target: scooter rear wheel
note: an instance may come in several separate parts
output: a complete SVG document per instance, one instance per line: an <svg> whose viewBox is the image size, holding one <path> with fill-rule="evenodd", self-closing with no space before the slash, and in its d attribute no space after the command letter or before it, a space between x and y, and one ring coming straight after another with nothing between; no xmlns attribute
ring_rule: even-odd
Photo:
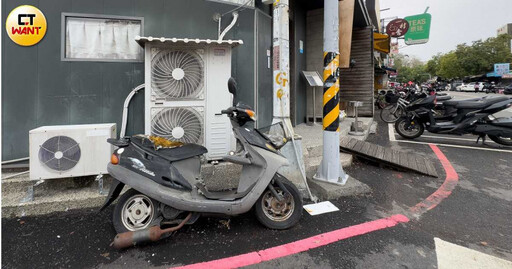
<svg viewBox="0 0 512 269"><path fill-rule="evenodd" d="M271 229L279 229L277 230L287 229L297 224L302 215L302 200L301 195L295 185L285 179L280 179L288 192L284 192L279 187L275 186L276 192L284 196L284 200L280 202L278 200L269 189L266 189L255 204L254 206L257 219L265 226Z"/></svg>
<svg viewBox="0 0 512 269"><path fill-rule="evenodd" d="M121 233L140 230L148 228L151 224L158 216L158 202L139 192L134 189L130 189L120 197L115 207L113 215L113 224L117 233Z"/></svg>
<svg viewBox="0 0 512 269"><path fill-rule="evenodd" d="M512 146L512 138L501 137L499 136L488 135L489 138L495 142L499 144L508 146Z"/></svg>

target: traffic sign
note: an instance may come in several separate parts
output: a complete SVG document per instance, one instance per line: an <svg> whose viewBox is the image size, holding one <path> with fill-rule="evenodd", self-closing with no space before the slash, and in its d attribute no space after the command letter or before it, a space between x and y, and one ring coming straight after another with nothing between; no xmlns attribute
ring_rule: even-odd
<svg viewBox="0 0 512 269"><path fill-rule="evenodd" d="M409 45L422 44L428 42L429 38L430 27L431 21L431 15L428 13L421 14L410 16L404 18L409 24L409 28L407 32L404 37L405 44Z"/></svg>

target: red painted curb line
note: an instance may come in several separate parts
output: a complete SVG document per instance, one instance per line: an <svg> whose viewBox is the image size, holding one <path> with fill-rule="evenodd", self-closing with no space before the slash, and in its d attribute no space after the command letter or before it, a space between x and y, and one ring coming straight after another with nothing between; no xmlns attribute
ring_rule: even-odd
<svg viewBox="0 0 512 269"><path fill-rule="evenodd" d="M236 268L256 264L261 262L275 259L306 251L315 248L333 243L342 240L356 236L387 228L395 226L400 223L408 222L410 219L403 215L394 215L389 217L376 220L324 233L314 236L282 245L262 250L216 260L200 263L193 264L175 268L184 269L192 269L207 268L211 269L220 268Z"/></svg>
<svg viewBox="0 0 512 269"><path fill-rule="evenodd" d="M406 223L410 221L408 217L404 215L399 214L388 217L347 227L303 239L274 247L235 256L199 263L176 267L176 269L200 269L207 268L211 269L222 268L235 268L252 265L271 260L295 254L353 237L383 229L393 227L400 223ZM441 150L436 145L430 144L429 145L440 161L446 173L446 178L442 185L433 193L423 201L419 203L409 210L413 213L423 213L435 207L444 199L449 196L457 184L458 180L458 176L453 167Z"/></svg>
<svg viewBox="0 0 512 269"><path fill-rule="evenodd" d="M441 201L449 196L457 184L458 182L458 175L453 167L447 158L437 146L433 144L428 144L434 152L441 163L446 173L446 178L442 185L433 193L424 200L416 205L410 209L410 211L417 214L419 213L421 214L436 207Z"/></svg>

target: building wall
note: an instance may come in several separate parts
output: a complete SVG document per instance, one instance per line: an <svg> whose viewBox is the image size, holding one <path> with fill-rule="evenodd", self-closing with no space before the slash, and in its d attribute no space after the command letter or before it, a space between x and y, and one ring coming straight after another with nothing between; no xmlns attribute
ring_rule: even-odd
<svg viewBox="0 0 512 269"><path fill-rule="evenodd" d="M2 1L3 17L6 18L10 11L20 5L25 4L37 6L45 15L48 23L46 37L38 44L31 47L21 47L11 41L4 30L2 34L2 160L28 157L28 131L34 128L47 125L82 124L115 122L120 130L123 103L131 89L144 82L144 63L84 62L64 62L60 60L61 38L61 12L67 12L144 17L144 36L217 38L217 23L212 20L213 13L223 13L233 9L234 5L202 0L153 0L149 1L141 0L11 0ZM233 62L232 75L237 79L241 90L238 99L248 104L254 104L254 8L241 10L238 22L226 36L225 39L242 39L244 44L233 49ZM144 129L144 94L138 94L132 100L128 121L127 134L143 133ZM230 23L232 15L223 16L223 27ZM5 30L5 19L1 26ZM267 13L269 7L263 7Z"/></svg>
<svg viewBox="0 0 512 269"><path fill-rule="evenodd" d="M510 23L508 24L503 26L497 29L497 34L498 36L503 34L507 34L512 35L512 23Z"/></svg>
<svg viewBox="0 0 512 269"><path fill-rule="evenodd" d="M306 16L307 12L306 8L306 4L304 0L296 0L291 2L290 9L292 13L293 21L291 21L293 33L290 33L290 40L293 36L292 46L290 46L290 71L292 75L291 78L290 90L291 98L291 118L294 125L306 122L306 104L307 84L305 79L302 75L302 71L307 70L306 61L306 50L307 46L306 29ZM303 45L303 52L300 51L300 46L301 40Z"/></svg>
<svg viewBox="0 0 512 269"><path fill-rule="evenodd" d="M360 116L373 116L374 73L372 28L354 28L352 36L351 54L350 58L356 60L356 65L352 68L347 68L341 69L340 82L340 95L341 109L347 109L347 104L351 101L362 101L364 106L358 109ZM322 77L323 71L323 9L309 10L307 16L307 45L306 54L307 70L312 71L317 71ZM317 87L315 98L315 115L318 119L322 117L323 91L321 87ZM307 97L307 115L311 118L313 114L312 100L313 96L313 91L312 87L308 86ZM351 107L348 112L351 115Z"/></svg>
<svg viewBox="0 0 512 269"><path fill-rule="evenodd" d="M306 41L307 45L306 50L306 67L307 71L317 71L321 78L323 75L323 9L315 9L307 12L306 33ZM323 91L322 87L316 87L316 89L308 85L307 88L307 117L311 119L314 114L316 118L322 118L323 109L322 105L323 95ZM315 92L315 111L313 115L313 92Z"/></svg>

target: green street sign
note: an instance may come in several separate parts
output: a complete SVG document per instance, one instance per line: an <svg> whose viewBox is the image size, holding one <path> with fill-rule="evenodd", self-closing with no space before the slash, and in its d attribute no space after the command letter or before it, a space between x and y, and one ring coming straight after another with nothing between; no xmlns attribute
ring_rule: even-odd
<svg viewBox="0 0 512 269"><path fill-rule="evenodd" d="M428 13L421 14L410 16L404 18L409 24L409 28L407 32L404 37L405 43L406 45L423 44L429 41L429 36L431 20L431 15Z"/></svg>

